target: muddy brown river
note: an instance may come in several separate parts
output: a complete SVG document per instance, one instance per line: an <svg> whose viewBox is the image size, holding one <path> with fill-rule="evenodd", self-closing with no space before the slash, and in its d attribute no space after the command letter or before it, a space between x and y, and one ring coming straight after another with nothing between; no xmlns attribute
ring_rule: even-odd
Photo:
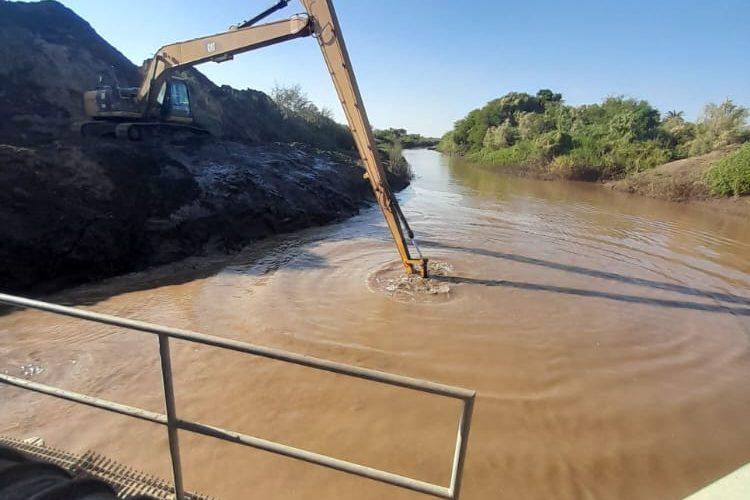
<svg viewBox="0 0 750 500"><path fill-rule="evenodd" d="M48 298L90 309L290 350L355 365L471 388L478 392L464 478L464 499L679 499L750 461L750 222L706 209L613 193L600 186L510 178L423 150L405 152L418 177L399 197L427 256L451 266L437 296L399 296L372 283L395 273L395 251L376 206L340 224L270 239L231 257L203 257L66 291ZM447 486L459 406L450 400L176 341L172 346L179 414L189 418ZM0 371L163 413L157 341L151 336L30 311L15 311L0 316ZM181 438L186 487L222 498L295 499L417 499L421 495L305 463L183 432ZM166 432L160 427L7 387L0 387L0 434L18 437L41 436L52 446L78 451L93 449L151 473L170 478Z"/></svg>

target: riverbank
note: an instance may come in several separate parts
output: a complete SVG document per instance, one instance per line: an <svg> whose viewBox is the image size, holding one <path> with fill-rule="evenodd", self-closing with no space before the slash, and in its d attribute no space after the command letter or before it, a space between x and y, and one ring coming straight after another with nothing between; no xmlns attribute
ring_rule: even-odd
<svg viewBox="0 0 750 500"><path fill-rule="evenodd" d="M324 153L302 145L250 145L213 139L200 144L138 145L116 141L49 144L33 148L0 144L0 183L13 188L0 192L0 284L3 290L53 289L210 252L230 252L266 236L333 222L356 214L372 195L362 170L353 157L339 153ZM408 178L388 176L396 190L408 185Z"/></svg>
<svg viewBox="0 0 750 500"><path fill-rule="evenodd" d="M706 174L716 162L737 150L737 147L730 147L694 157L678 160L661 165L651 170L628 176L623 179L605 182L604 186L616 191L631 193L652 198L678 202L686 202L712 210L744 217L750 217L750 196L728 197L718 197L711 194L710 189L706 181Z"/></svg>
<svg viewBox="0 0 750 500"><path fill-rule="evenodd" d="M597 183L610 190L673 202L688 203L708 209L742 217L750 217L750 196L728 197L719 197L712 194L706 180L706 172L718 161L736 151L738 146L733 146L714 151L709 153L666 163L645 171L628 175L621 179L600 181L596 178L590 179L571 176L566 172L556 170L548 165L536 164L501 166L488 163L467 161L474 164L479 168L501 171L505 174L557 182L582 181Z"/></svg>
<svg viewBox="0 0 750 500"><path fill-rule="evenodd" d="M438 147L441 152L465 155L467 160L499 168L509 173L539 178L605 182L614 189L672 201L691 201L723 196L740 196L750 194L750 144L750 128L746 125L750 110L728 99L718 104L708 102L696 122L687 121L681 111L661 112L646 101L623 96L609 96L598 104L568 105L561 94L542 88L534 95L523 92L511 92L471 111L443 136ZM724 158L724 154L738 148L737 154Z"/></svg>
<svg viewBox="0 0 750 500"><path fill-rule="evenodd" d="M736 147L717 150L706 154L674 161L658 166L652 169L627 176L622 179L604 182L606 186L618 191L634 193L655 198L676 201L705 200L713 197L705 179L706 174L713 164L730 153L736 150Z"/></svg>

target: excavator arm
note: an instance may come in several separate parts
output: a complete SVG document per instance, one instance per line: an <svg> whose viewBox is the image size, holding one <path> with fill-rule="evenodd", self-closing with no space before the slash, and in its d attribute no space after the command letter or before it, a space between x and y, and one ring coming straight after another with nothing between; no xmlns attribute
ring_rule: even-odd
<svg viewBox="0 0 750 500"><path fill-rule="evenodd" d="M318 42L343 108L357 147L366 169L366 174L393 238L407 274L411 274L418 270L423 277L427 277L427 259L422 257L411 230L388 183L384 170L379 160L373 133L357 83L339 24L331 0L301 0L312 21L314 35ZM420 255L417 259L411 256L405 237L404 230Z"/></svg>
<svg viewBox="0 0 750 500"><path fill-rule="evenodd" d="M147 108L151 105L164 78L172 71L210 61L221 62L232 59L235 55L296 38L312 35L317 39L343 108L357 148L366 170L366 175L395 243L406 272L411 274L417 271L423 276L428 276L427 259L422 257L411 230L388 183L384 170L380 162L372 129L368 119L346 47L331 0L301 0L308 14L261 25L254 24L288 4L289 0L279 0L275 5L251 19L222 33L167 45L161 48L148 63L144 80L138 90L137 99L146 103ZM405 235L410 239L420 258L412 258Z"/></svg>

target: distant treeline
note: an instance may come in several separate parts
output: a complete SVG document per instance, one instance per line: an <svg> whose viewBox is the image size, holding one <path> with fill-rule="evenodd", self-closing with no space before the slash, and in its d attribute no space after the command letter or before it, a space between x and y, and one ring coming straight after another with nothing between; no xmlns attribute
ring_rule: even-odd
<svg viewBox="0 0 750 500"><path fill-rule="evenodd" d="M284 86L276 85L271 92L271 98L281 111L286 123L286 128L290 128L311 145L337 149L354 149L353 137L347 126L336 122L330 109L324 107L320 108L311 101L300 85ZM402 149L433 147L438 144L439 139L424 137L418 134L410 134L404 129L389 128L384 130L375 130L374 133L378 147L386 153L397 151L399 155Z"/></svg>
<svg viewBox="0 0 750 500"><path fill-rule="evenodd" d="M311 101L299 85L285 86L276 85L271 93L271 98L282 112L288 131L308 144L325 149L354 150L354 140L348 127L333 120L333 114L327 107L320 108ZM411 179L411 169L401 154L403 149L433 147L440 141L436 138L427 138L417 134L410 134L404 129L389 128L385 130L375 130L374 133L380 156L386 162L386 168L395 175Z"/></svg>
<svg viewBox="0 0 750 500"><path fill-rule="evenodd" d="M382 130L375 130L374 134L378 144L391 147L395 146L404 149L427 148L436 146L440 139L436 138L425 137L419 134L408 133L407 130L400 128L390 128Z"/></svg>
<svg viewBox="0 0 750 500"><path fill-rule="evenodd" d="M670 111L663 116L646 101L622 97L609 97L599 104L576 106L565 105L561 94L544 89L534 95L514 92L493 100L455 123L453 130L444 135L437 148L443 152L467 155L469 159L503 166L537 168L565 178L593 180L605 178L616 178L649 169L672 160L705 153L718 148L750 140L750 132L746 125L748 110L727 100L720 104L707 104L699 121L694 123L686 121L681 111Z"/></svg>
<svg viewBox="0 0 750 500"><path fill-rule="evenodd" d="M375 130L374 133L377 145L382 157L390 164L391 170L401 173L404 169L407 175L411 176L411 168L403 157L402 152L405 149L436 147L440 139L434 138L424 137L419 134L410 134L404 129L389 128L382 130Z"/></svg>

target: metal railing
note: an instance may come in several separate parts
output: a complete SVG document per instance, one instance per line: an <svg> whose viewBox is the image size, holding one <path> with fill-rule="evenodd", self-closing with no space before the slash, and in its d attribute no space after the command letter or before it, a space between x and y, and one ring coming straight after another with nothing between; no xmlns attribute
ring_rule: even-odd
<svg viewBox="0 0 750 500"><path fill-rule="evenodd" d="M167 430L176 500L184 499L184 493L178 434L178 429L256 448L441 498L458 499L459 495L475 395L474 391L330 361L186 330L168 327L0 293L0 303L38 310L157 335L159 342L159 349L166 415L34 382L0 373L0 383L6 384L166 426ZM450 483L448 487L426 482L244 434L179 418L176 412L169 343L169 338L173 338L304 366L325 371L460 400L462 407L453 459Z"/></svg>

